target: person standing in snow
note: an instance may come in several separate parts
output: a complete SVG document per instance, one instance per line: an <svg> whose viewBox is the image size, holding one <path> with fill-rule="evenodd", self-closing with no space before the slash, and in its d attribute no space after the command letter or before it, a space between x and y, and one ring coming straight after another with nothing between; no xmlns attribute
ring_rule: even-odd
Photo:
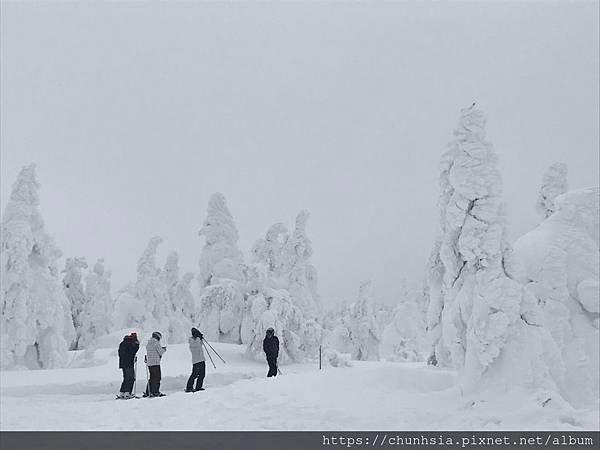
<svg viewBox="0 0 600 450"><path fill-rule="evenodd" d="M162 336L160 332L157 331L152 333L152 337L149 340L146 346L147 355L146 356L146 362L149 372L149 381L145 396L152 397L165 396L160 391L161 372L160 363L162 356L166 351L166 346L161 346L160 343Z"/></svg>
<svg viewBox="0 0 600 450"><path fill-rule="evenodd" d="M192 372L188 380L185 392L191 392L201 391L205 390L202 386L205 375L205 360L203 348L203 334L197 329L192 327L191 332L192 335L189 339L189 347L192 358ZM196 382L195 389L193 386L195 380Z"/></svg>
<svg viewBox="0 0 600 450"><path fill-rule="evenodd" d="M123 341L120 343L118 351L119 361L119 368L122 369L123 375L123 379L118 397L119 398L131 398L133 387L135 380L135 372L134 368L135 356L139 348L139 342L137 338L137 334L134 332L129 335L124 336Z"/></svg>
<svg viewBox="0 0 600 450"><path fill-rule="evenodd" d="M277 361L279 350L279 340L275 333L273 328L268 328L266 331L266 335L263 341L263 347L269 367L267 377L272 377L277 375L278 369L277 365Z"/></svg>

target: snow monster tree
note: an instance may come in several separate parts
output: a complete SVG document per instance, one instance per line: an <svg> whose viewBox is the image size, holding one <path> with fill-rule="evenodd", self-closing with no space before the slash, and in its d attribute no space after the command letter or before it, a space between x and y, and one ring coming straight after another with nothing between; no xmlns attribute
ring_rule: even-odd
<svg viewBox="0 0 600 450"><path fill-rule="evenodd" d="M84 310L88 301L82 281L82 269L87 269L88 265L84 257L67 258L65 264L65 269L61 272L65 273L62 281L65 293L70 303L72 319L76 334L74 342L70 343L71 348L76 350L82 348L79 343L81 338Z"/></svg>
<svg viewBox="0 0 600 450"><path fill-rule="evenodd" d="M199 235L205 238L205 244L200 257L200 270L198 278L200 287L200 327L208 339L217 340L222 342L241 343L241 329L244 307L243 286L244 282L243 267L243 256L237 245L239 235L232 216L226 204L225 197L220 193L216 193L211 196L208 206L207 216Z"/></svg>
<svg viewBox="0 0 600 450"><path fill-rule="evenodd" d="M30 368L53 368L62 366L66 363L68 347L75 337L69 302L63 290L59 277L57 262L62 253L56 247L53 240L44 230L44 223L39 209L38 184L35 171L35 164L22 168L13 187L2 221L0 252L2 286L1 291L0 339L2 347L1 367L26 366Z"/></svg>
<svg viewBox="0 0 600 450"><path fill-rule="evenodd" d="M491 146L485 139L485 116L473 106L462 110L459 124L454 133L456 137L442 158L440 183L441 233L432 258L428 327L434 343L433 353L430 361L454 367L459 370L462 389L465 393L481 389L502 389L513 386L556 392L553 377L559 376L560 364L551 364L557 372L551 374L549 360L556 361L560 359L549 333L543 326L542 317L535 296L520 283L517 267L507 240L501 191L501 178L497 165L497 158Z"/></svg>

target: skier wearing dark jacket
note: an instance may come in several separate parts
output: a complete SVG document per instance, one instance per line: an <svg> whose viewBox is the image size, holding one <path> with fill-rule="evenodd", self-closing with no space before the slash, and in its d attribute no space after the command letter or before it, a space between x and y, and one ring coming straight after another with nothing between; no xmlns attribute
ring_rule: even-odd
<svg viewBox="0 0 600 450"><path fill-rule="evenodd" d="M129 335L125 336L119 346L118 352L119 358L119 367L123 372L123 381L121 385L119 397L122 398L126 398L131 397L134 383L135 381L135 372L134 368L135 356L139 348L139 343L136 332Z"/></svg>
<svg viewBox="0 0 600 450"><path fill-rule="evenodd" d="M277 366L277 361L279 350L279 341L277 336L275 336L273 327L266 330L266 335L263 341L263 349L266 355L266 358L269 366L269 370L267 376L268 377L276 376L278 371Z"/></svg>

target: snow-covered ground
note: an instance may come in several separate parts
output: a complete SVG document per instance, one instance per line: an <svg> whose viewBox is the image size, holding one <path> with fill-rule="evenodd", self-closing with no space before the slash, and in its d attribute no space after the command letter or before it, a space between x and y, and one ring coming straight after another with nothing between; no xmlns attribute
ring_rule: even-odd
<svg viewBox="0 0 600 450"><path fill-rule="evenodd" d="M115 349L98 349L95 355L95 366L76 368L85 364L82 351L69 353L74 358L69 369L0 371L0 426L2 430L362 430L388 429L394 430L481 429L599 429L598 407L587 410L566 410L550 401L545 406L524 400L518 393L508 394L496 399L474 403L465 399L455 385L455 375L452 371L427 366L422 363L354 362L351 368L325 368L319 372L317 364L282 365L283 375L273 379L266 379L267 363L249 361L242 356L246 347L230 344L213 344L228 364L217 363L216 371L207 361L206 391L190 394L184 393L183 389L191 368L188 345L170 345L163 361L163 380L161 390L169 395L163 398L122 401L113 400L121 381ZM145 385L144 365L139 362L137 392L141 392ZM140 360L145 352L141 347Z"/></svg>

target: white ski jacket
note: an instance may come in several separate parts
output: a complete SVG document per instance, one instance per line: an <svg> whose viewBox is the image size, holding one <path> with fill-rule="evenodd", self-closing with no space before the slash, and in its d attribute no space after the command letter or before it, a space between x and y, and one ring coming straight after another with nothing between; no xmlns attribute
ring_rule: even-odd
<svg viewBox="0 0 600 450"><path fill-rule="evenodd" d="M189 348L191 352L192 356L192 364L205 361L205 358L203 348L202 340L199 338L189 337Z"/></svg>

